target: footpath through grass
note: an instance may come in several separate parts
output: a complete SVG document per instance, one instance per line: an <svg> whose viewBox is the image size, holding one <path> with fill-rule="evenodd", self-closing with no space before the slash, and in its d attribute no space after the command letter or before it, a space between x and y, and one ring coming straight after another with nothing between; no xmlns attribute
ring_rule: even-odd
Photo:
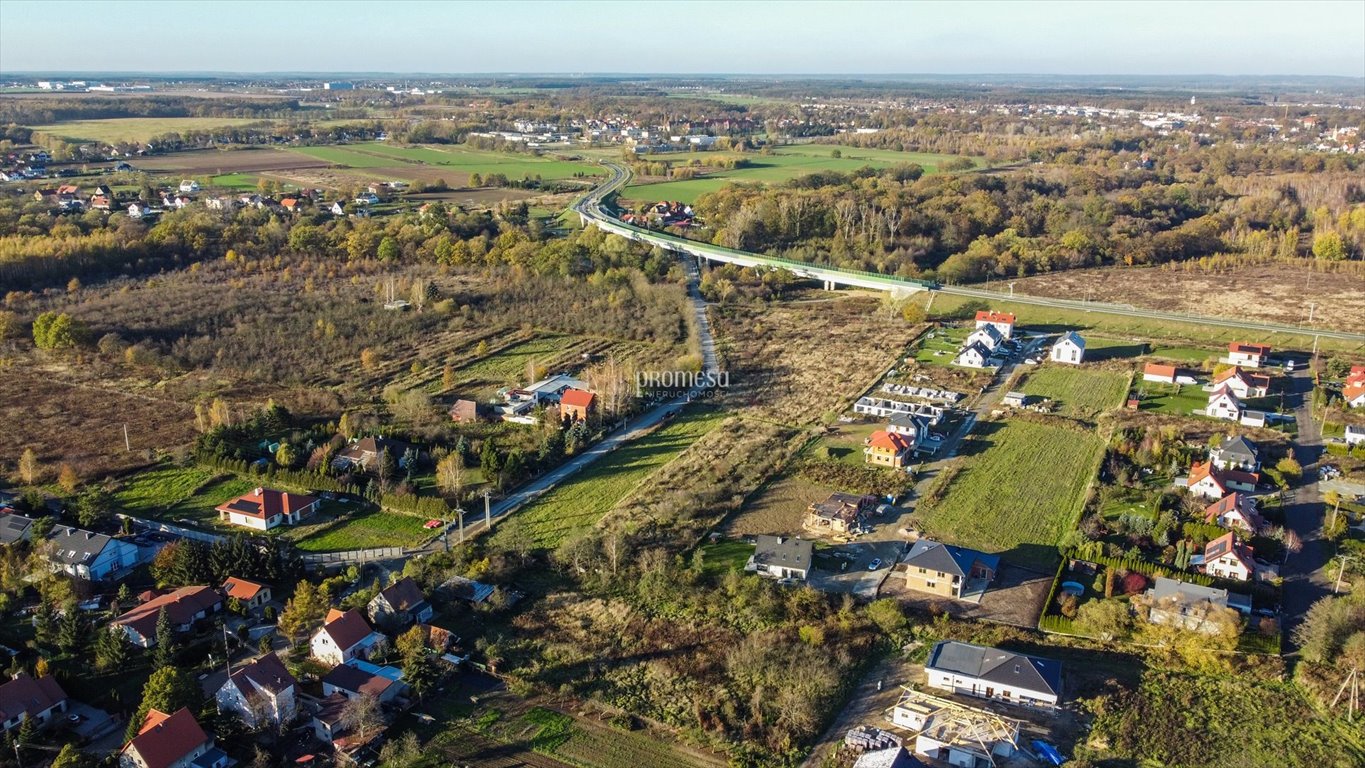
<svg viewBox="0 0 1365 768"><path fill-rule="evenodd" d="M1016 418L1002 422L988 422L978 425L968 445L973 454L936 503L927 498L914 513L930 536L952 543L1003 555L1007 560L1026 567L1046 570L1055 564L1056 547L1074 523L1090 479L1095 475L1104 445L1098 434Z"/></svg>
<svg viewBox="0 0 1365 768"><path fill-rule="evenodd" d="M552 549L571 536L592 526L652 473L672 459L721 422L722 414L712 408L700 408L685 412L649 435L622 446L497 525L493 537L493 545L505 548L525 535L536 548Z"/></svg>

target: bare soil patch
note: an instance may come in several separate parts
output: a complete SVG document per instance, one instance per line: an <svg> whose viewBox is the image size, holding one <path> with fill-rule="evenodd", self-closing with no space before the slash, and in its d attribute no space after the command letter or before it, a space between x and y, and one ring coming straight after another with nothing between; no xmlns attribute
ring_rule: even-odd
<svg viewBox="0 0 1365 768"><path fill-rule="evenodd" d="M1309 263L1270 263L1212 272L1182 268L1107 268L1066 271L1012 281L1017 291L1029 295L1110 302L1152 309L1288 324L1306 324L1310 302L1315 303L1314 326L1335 330L1365 333L1365 277L1360 274L1319 272Z"/></svg>
<svg viewBox="0 0 1365 768"><path fill-rule="evenodd" d="M227 151L210 149L189 151L137 159L132 163L138 170L176 172L188 175L225 174L230 173L276 171L288 169L323 168L330 166L327 162L286 150L274 149L248 149Z"/></svg>
<svg viewBox="0 0 1365 768"><path fill-rule="evenodd" d="M1052 581L1052 575L1003 564L996 580L977 603L942 598L905 588L904 573L897 569L882 584L878 596L896 598L903 606L934 615L947 613L959 618L983 620L1030 628L1036 626Z"/></svg>

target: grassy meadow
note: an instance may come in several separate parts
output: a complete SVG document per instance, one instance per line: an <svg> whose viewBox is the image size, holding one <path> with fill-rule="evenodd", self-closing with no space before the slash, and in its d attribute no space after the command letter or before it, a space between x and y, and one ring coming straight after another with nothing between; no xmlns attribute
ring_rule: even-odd
<svg viewBox="0 0 1365 768"><path fill-rule="evenodd" d="M1022 387L1024 394L1052 399L1057 407L1057 413L1073 418L1092 421L1102 412L1119 406L1127 390L1128 377L1120 372L1068 366L1048 365L1031 372Z"/></svg>

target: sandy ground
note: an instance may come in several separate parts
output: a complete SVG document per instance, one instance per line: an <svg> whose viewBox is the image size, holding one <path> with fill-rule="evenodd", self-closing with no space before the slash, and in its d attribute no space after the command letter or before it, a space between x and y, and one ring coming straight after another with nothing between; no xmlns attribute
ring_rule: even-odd
<svg viewBox="0 0 1365 768"><path fill-rule="evenodd" d="M1365 275L1319 273L1291 263L1271 263L1212 273L1165 268L1071 270L1012 281L1017 292L1041 296L1114 302L1146 308L1293 324L1307 324L1310 303L1315 303L1313 325L1334 330L1365 332Z"/></svg>

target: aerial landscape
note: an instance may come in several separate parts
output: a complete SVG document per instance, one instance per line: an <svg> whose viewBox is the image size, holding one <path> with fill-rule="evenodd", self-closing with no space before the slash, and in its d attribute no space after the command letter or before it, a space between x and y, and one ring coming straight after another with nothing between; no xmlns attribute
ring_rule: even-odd
<svg viewBox="0 0 1365 768"><path fill-rule="evenodd" d="M0 768L437 768L1349 768L1365 766L1365 2L673 2L105 3L0 0L0 562Z"/></svg>

